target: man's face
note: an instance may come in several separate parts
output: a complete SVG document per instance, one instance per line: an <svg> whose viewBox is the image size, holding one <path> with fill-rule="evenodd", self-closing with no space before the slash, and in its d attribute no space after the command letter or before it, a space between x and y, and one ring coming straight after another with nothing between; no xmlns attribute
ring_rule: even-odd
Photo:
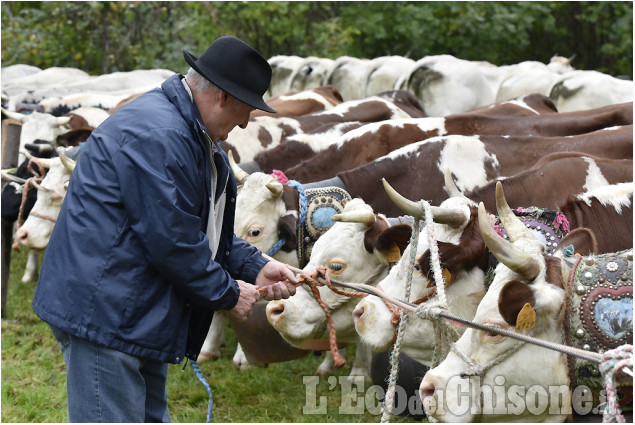
<svg viewBox="0 0 635 425"><path fill-rule="evenodd" d="M255 109L224 92L217 92L216 94L205 99L201 105L197 104L201 113L204 123L210 133L211 140L226 140L230 131L237 126L245 128L249 121L251 111Z"/></svg>

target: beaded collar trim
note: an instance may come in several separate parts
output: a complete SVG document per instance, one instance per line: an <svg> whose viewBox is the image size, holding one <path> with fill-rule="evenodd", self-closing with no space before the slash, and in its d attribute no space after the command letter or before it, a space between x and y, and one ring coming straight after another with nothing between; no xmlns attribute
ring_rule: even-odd
<svg viewBox="0 0 635 425"><path fill-rule="evenodd" d="M298 247L297 252L300 268L303 268L309 261L313 245L317 239L329 229L335 223L332 219L333 215L342 213L347 202L351 200L350 195L344 190L334 186L326 188L305 189L307 201L307 209L306 218L297 231L297 243Z"/></svg>
<svg viewBox="0 0 635 425"><path fill-rule="evenodd" d="M625 344L633 344L633 253L631 249L622 252L585 257L578 257L571 270L567 288L567 295L565 311L565 341L567 345L590 351L601 353ZM568 361L571 386L586 385L593 391L595 400L603 386L597 364L568 356ZM617 387L620 406L632 405L632 383Z"/></svg>

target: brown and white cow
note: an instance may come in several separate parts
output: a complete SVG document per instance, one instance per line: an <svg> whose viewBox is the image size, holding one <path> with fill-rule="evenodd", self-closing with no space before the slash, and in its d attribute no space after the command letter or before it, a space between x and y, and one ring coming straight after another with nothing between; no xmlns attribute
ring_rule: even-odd
<svg viewBox="0 0 635 425"><path fill-rule="evenodd" d="M227 140L221 142L225 151L233 150L236 161L240 163L254 160L255 155L264 150L274 148L286 138L293 135L315 130L322 126L354 121L371 122L410 117L405 111L388 96L375 96L365 99L340 103L330 109L297 117L272 117L262 116L251 119L246 129L236 128L230 132Z"/></svg>
<svg viewBox="0 0 635 425"><path fill-rule="evenodd" d="M254 118L260 116L283 117L294 117L316 112L327 110L343 102L341 95L333 86L322 86L314 89L297 92L291 92L272 97L267 100L267 104L277 112L273 113L260 110L251 111L250 118Z"/></svg>
<svg viewBox="0 0 635 425"><path fill-rule="evenodd" d="M453 135L482 135L485 143L492 139L507 140L510 145L508 155L515 155L511 142L525 144L521 140L536 140L538 136L551 136L554 143L561 144L570 136L582 137L582 133L586 133L618 125L632 124L632 103L628 103L589 111L559 114L553 113L547 108L545 115L525 109L526 105L521 101L513 117L507 114L507 110L512 109L509 103L495 104L487 108L481 108L476 111L439 118L405 119L373 123L349 132L315 155L284 171L288 177L306 183L331 178L339 172L361 166L410 144L436 136ZM545 99L545 96L532 96L531 99ZM550 153L547 147L547 151L539 152L538 155ZM521 116L523 109L527 115ZM561 136L558 140L554 136Z"/></svg>
<svg viewBox="0 0 635 425"><path fill-rule="evenodd" d="M420 392L426 413L437 421L452 422L500 421L505 422L548 422L563 421L572 413L572 406L582 408L580 401L595 406L588 387L579 391L570 377L577 376L580 380L583 375L571 375L567 359L564 354L487 331L468 329L461 337L443 362L428 372L421 383ZM546 256L545 247L513 214L500 190L497 199L498 211L511 242L502 239L490 225L484 205L479 205L480 230L487 247L500 262L496 268L491 284L474 317L474 322L512 330L546 341L563 344L573 340L588 341L583 349L590 350L607 349L620 342L622 337L596 340L588 337L587 332L591 332L586 323L581 328L570 328L572 317L577 316L577 310L565 315L574 292L580 295L592 292L594 283L589 279L589 286L570 288L571 266L583 263L590 266L602 258L591 256L584 258L566 257L564 248L572 244L575 252L584 256L595 253L597 249L593 233L583 228L577 229L562 240L554 256ZM603 285L607 291L628 292L628 286L622 286L620 276L632 268L632 248L614 261L616 276L608 275ZM622 199L615 204L607 203L606 215L596 215L597 219L606 222L616 211L613 206L622 204ZM525 322L519 314L523 308L534 312L534 318ZM632 310L626 320L631 323L630 334L632 339ZM630 294L632 304L632 269L630 275ZM586 369L590 377L593 369L596 365ZM629 332L618 327L616 333ZM620 310L610 310L619 315Z"/></svg>
<svg viewBox="0 0 635 425"><path fill-rule="evenodd" d="M432 138L400 148L363 166L337 173L337 178L329 181L331 185L338 184L347 190L352 197L361 197L375 209L389 216L399 215L398 210L383 191L380 179L385 177L397 191L412 199L425 199L436 206L446 198L443 189L445 168L449 168L456 180L456 184L461 191L467 192L501 177L509 176L530 168L542 157L553 152L581 152L600 157L619 159L632 159L632 125L569 137L543 137L466 136L454 135Z"/></svg>
<svg viewBox="0 0 635 425"><path fill-rule="evenodd" d="M267 59L272 69L272 76L270 85L265 95L266 99L280 95L288 92L288 80L290 76L303 60L304 59L298 56L277 55Z"/></svg>

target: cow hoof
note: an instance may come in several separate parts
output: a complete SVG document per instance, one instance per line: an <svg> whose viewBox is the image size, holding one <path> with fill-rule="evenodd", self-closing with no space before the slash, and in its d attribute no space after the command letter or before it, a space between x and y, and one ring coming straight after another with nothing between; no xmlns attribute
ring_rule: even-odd
<svg viewBox="0 0 635 425"><path fill-rule="evenodd" d="M210 360L216 360L220 358L221 356L220 352L201 352L198 357L197 359L197 363L203 363Z"/></svg>
<svg viewBox="0 0 635 425"><path fill-rule="evenodd" d="M347 378L347 381L351 384L356 384L360 386L364 386L364 383L372 382L372 378L368 375L360 371L355 371L353 369Z"/></svg>
<svg viewBox="0 0 635 425"><path fill-rule="evenodd" d="M25 274L20 281L25 284L36 282L38 281L38 275L30 275Z"/></svg>

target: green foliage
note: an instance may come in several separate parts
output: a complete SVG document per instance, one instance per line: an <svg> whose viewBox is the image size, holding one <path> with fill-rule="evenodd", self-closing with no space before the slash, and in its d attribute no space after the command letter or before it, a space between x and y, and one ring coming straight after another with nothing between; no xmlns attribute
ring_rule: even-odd
<svg viewBox="0 0 635 425"><path fill-rule="evenodd" d="M426 55L450 54L464 59L488 61L498 65L517 63L526 60L548 61L555 54L566 56L576 55L574 66L578 69L594 69L612 74L632 75L633 29L633 3L626 1L563 1L553 2L517 1L397 2L319 1L254 1L172 2L168 1L70 2L2 2L2 61L4 66L19 63L27 63L41 67L60 66L78 67L94 74L143 68L166 68L181 72L185 70L181 50L187 49L198 55L212 40L223 34L233 34L252 44L266 57L277 55L319 56L333 58L343 55L370 58L385 55L406 55L416 60Z"/></svg>

